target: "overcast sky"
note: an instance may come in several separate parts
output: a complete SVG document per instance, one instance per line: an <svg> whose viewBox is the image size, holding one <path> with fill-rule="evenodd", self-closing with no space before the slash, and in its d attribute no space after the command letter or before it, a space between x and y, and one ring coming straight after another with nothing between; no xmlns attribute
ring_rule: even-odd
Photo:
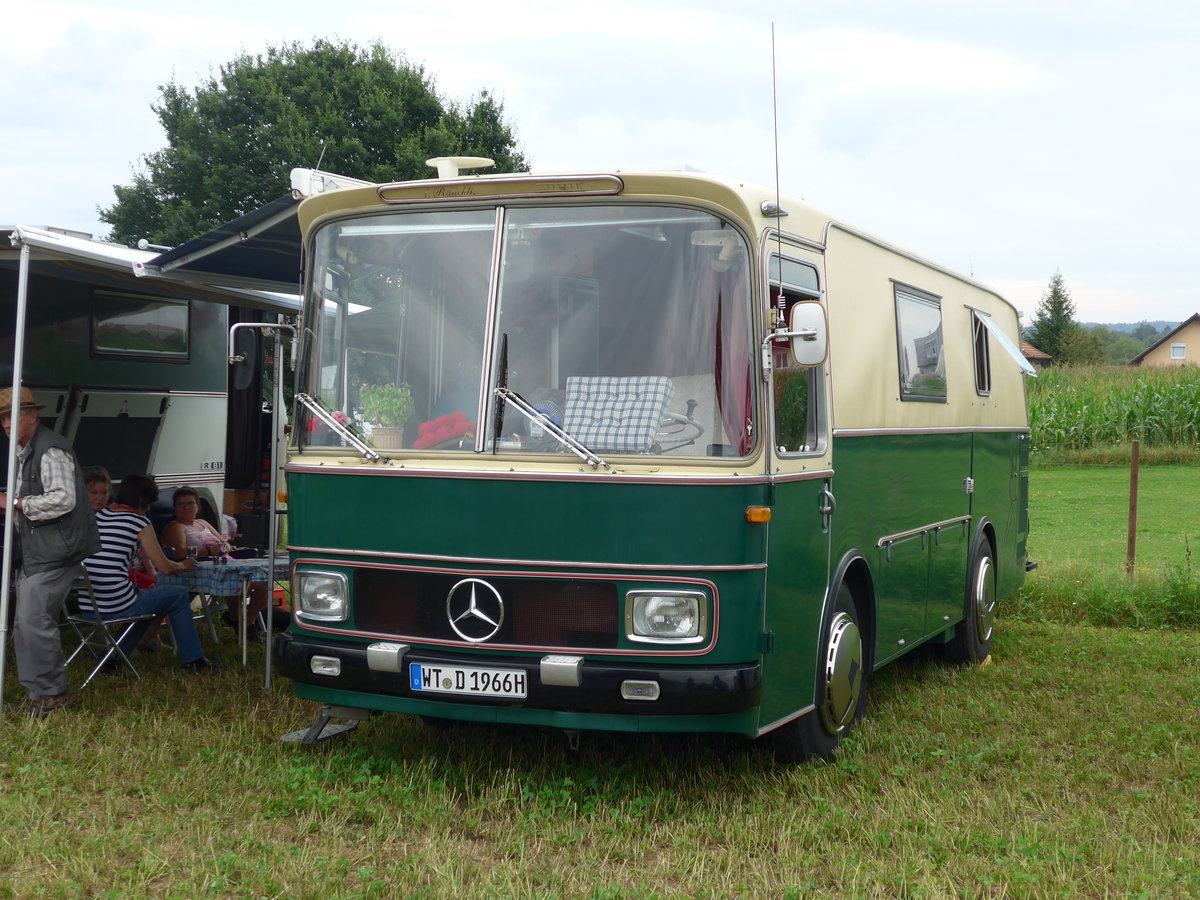
<svg viewBox="0 0 1200 900"><path fill-rule="evenodd" d="M444 98L466 101L483 88L494 91L535 169L655 168L686 165L765 184L773 183L772 23L778 97L779 171L782 190L868 231L983 281L1007 296L1030 321L1050 277L1061 270L1083 322L1180 321L1200 310L1197 240L1200 187L1200 7L1177 0L1003 0L849 0L820 4L795 0L772 4L662 0L631 2L475 2L210 0L197 4L39 1L6 5L0 43L5 88L0 91L0 224L51 225L106 235L95 209L114 203L113 184L129 184L140 157L165 145L152 106L169 80L191 89L237 55L319 36L367 45L377 39L428 70Z"/></svg>

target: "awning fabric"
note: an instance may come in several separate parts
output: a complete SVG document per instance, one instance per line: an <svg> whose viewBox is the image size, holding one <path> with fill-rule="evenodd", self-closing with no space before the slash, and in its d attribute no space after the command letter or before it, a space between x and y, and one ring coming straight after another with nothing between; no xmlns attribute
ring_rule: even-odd
<svg viewBox="0 0 1200 900"><path fill-rule="evenodd" d="M114 244L92 240L47 229L19 225L14 228L0 230L0 269L16 269L18 260L17 247L24 245L30 247L32 271L54 272L56 276L104 284L116 279L132 283L139 268L154 260L153 254ZM290 315L299 311L299 298L295 284L287 293L253 287L248 280L240 284L216 284L210 279L193 279L167 275L163 279L163 290L169 288L176 293L185 288L187 295L199 299ZM49 266L63 267L53 269L43 268Z"/></svg>
<svg viewBox="0 0 1200 900"><path fill-rule="evenodd" d="M148 277L169 276L175 279L248 289L296 294L300 291L302 258L300 235L296 212L299 201L289 193L243 216L135 266L137 274Z"/></svg>

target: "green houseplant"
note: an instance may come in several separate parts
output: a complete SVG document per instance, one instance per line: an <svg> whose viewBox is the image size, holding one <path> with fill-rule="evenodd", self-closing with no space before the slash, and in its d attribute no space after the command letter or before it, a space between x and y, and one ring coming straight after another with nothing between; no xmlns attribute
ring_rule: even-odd
<svg viewBox="0 0 1200 900"><path fill-rule="evenodd" d="M410 387L406 382L399 385L387 384L367 384L361 386L359 394L363 418L372 425L372 435L375 445L380 448L397 449L402 446L403 427L414 411L414 403Z"/></svg>

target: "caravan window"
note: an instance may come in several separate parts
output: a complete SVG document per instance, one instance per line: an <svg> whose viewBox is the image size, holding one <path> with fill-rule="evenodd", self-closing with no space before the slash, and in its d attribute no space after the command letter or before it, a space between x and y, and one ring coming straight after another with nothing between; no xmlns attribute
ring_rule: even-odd
<svg viewBox="0 0 1200 900"><path fill-rule="evenodd" d="M94 295L92 326L92 350L94 354L146 357L157 359L185 360L189 358L189 310L188 301L97 290Z"/></svg>
<svg viewBox="0 0 1200 900"><path fill-rule="evenodd" d="M895 294L901 400L946 402L947 390L940 298L896 283Z"/></svg>

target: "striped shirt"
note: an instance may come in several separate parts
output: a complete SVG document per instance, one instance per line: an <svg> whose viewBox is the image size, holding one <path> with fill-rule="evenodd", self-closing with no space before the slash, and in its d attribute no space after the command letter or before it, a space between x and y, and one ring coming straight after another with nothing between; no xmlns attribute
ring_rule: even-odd
<svg viewBox="0 0 1200 900"><path fill-rule="evenodd" d="M95 514L101 541L100 552L84 560L101 614L108 615L123 612L136 600L137 593L127 574L137 558L139 532L151 524L147 517L128 510L112 510L104 509ZM81 612L92 612L92 602L86 591L81 591L79 598Z"/></svg>

